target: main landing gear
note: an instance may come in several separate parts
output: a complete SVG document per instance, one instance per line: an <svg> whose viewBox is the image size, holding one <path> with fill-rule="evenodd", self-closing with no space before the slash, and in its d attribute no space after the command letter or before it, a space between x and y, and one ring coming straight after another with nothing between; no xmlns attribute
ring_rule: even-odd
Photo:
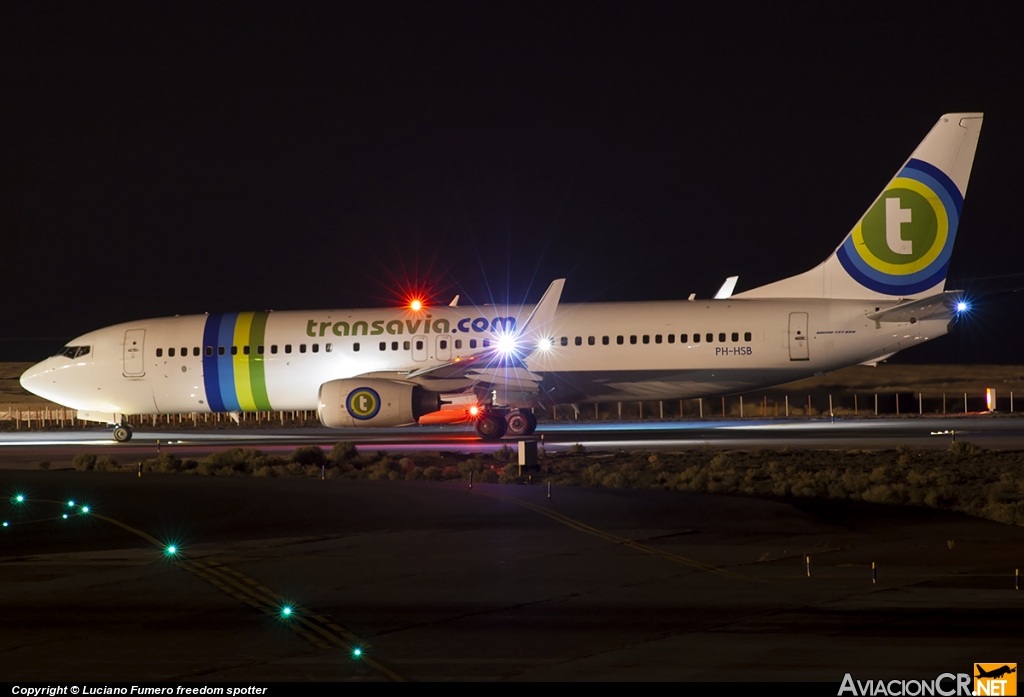
<svg viewBox="0 0 1024 697"><path fill-rule="evenodd" d="M496 441L505 436L520 437L533 434L537 426L536 417L527 409L505 409L492 407L481 412L477 418L475 429L482 440L489 441Z"/></svg>
<svg viewBox="0 0 1024 697"><path fill-rule="evenodd" d="M131 427L127 425L121 425L115 427L112 434L115 441L120 443L130 441L133 434Z"/></svg>

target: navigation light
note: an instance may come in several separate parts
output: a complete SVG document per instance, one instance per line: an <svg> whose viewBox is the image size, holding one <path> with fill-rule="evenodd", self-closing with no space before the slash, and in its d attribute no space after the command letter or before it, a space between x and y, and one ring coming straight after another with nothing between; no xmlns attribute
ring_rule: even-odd
<svg viewBox="0 0 1024 697"><path fill-rule="evenodd" d="M963 300L957 301L956 310L960 314L969 310L969 304Z"/></svg>

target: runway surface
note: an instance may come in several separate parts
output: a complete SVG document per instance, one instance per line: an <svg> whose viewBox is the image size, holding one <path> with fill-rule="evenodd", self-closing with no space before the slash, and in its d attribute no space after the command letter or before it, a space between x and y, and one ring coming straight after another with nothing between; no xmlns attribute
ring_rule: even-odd
<svg viewBox="0 0 1024 697"><path fill-rule="evenodd" d="M802 449L893 449L904 445L917 448L946 448L953 439L969 441L989 449L1024 449L1024 418L980 415L966 417L811 420L766 419L660 422L578 422L542 424L536 435L547 451L568 450L578 443L591 452L618 448L668 451L707 446L725 449L781 448ZM136 431L132 442L116 444L107 429L0 432L0 468L32 467L44 460L55 466L66 466L79 451L106 454L123 463L154 456L159 438L161 451L173 451L183 457L201 458L212 452L238 446L285 452L303 445L317 444L328 448L339 441L352 441L361 449L399 453L441 450L467 452L493 451L505 444L515 445L515 440L483 444L468 426L330 430L319 428Z"/></svg>
<svg viewBox="0 0 1024 697"><path fill-rule="evenodd" d="M930 509L802 500L768 500L659 491L556 488L550 500L542 487L387 481L195 477L63 471L2 471L0 489L27 497L0 507L9 526L0 529L0 575L5 619L0 625L0 656L7 681L522 680L811 680L838 683L847 671L858 679L931 679L943 672L970 672L974 661L1012 661L1024 614L1012 574L1024 548L1024 530ZM168 558L162 548L173 541L180 555Z"/></svg>

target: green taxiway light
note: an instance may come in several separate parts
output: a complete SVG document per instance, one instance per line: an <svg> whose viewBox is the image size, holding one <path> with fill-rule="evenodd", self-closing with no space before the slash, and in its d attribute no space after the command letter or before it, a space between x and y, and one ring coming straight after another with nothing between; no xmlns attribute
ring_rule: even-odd
<svg viewBox="0 0 1024 697"><path fill-rule="evenodd" d="M352 654L354 658L358 658L361 656L362 652L361 648L357 647L353 649Z"/></svg>
<svg viewBox="0 0 1024 697"><path fill-rule="evenodd" d="M68 513L67 515L66 513L62 515L63 519L68 519Z"/></svg>
<svg viewBox="0 0 1024 697"><path fill-rule="evenodd" d="M88 506L82 506L81 508L81 512L84 513L88 513L90 509L89 508Z"/></svg>
<svg viewBox="0 0 1024 697"><path fill-rule="evenodd" d="M4 521L2 524L3 527L9 527L9 523L8 521Z"/></svg>
<svg viewBox="0 0 1024 697"><path fill-rule="evenodd" d="M75 505L75 501L73 500L68 500L67 505L68 507L73 508Z"/></svg>
<svg viewBox="0 0 1024 697"><path fill-rule="evenodd" d="M168 545L165 549L165 554L168 556L175 556L178 552L178 548L174 544Z"/></svg>
<svg viewBox="0 0 1024 697"><path fill-rule="evenodd" d="M14 499L16 503L23 503L25 500L25 496L21 494L17 494Z"/></svg>
<svg viewBox="0 0 1024 697"><path fill-rule="evenodd" d="M281 615L283 618L287 618L291 616L292 612L292 608L289 606L284 606L281 610Z"/></svg>

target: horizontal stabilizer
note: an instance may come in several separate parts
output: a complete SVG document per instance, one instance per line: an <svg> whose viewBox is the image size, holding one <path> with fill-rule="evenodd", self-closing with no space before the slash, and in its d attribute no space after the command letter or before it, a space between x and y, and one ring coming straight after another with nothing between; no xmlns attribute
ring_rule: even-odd
<svg viewBox="0 0 1024 697"><path fill-rule="evenodd" d="M947 291L918 301L909 302L868 314L868 318L877 322L894 323L914 323L918 321L951 319L957 315L957 305L963 295L963 291Z"/></svg>

